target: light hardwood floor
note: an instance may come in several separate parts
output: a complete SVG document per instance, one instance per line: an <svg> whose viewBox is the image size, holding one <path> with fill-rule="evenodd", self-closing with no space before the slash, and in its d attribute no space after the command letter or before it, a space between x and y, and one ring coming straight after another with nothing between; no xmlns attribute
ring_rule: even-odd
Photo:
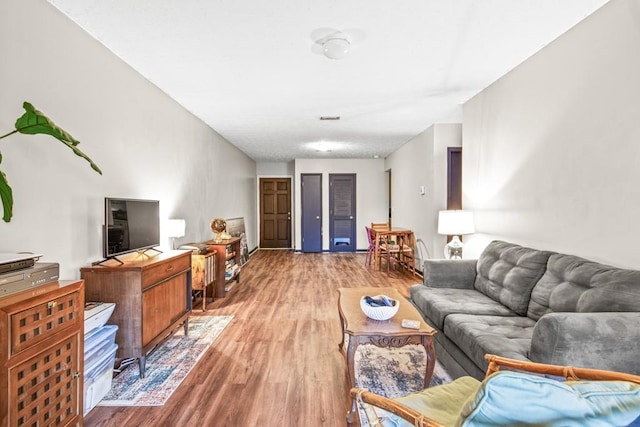
<svg viewBox="0 0 640 427"><path fill-rule="evenodd" d="M241 280L225 297L208 304L206 315L234 315L233 320L163 407L96 407L85 417L85 426L317 426L345 426L346 402L346 372L344 355L337 349L340 339L340 324L337 309L337 287L393 286L406 296L410 285L421 282L421 278L402 271L382 272L364 265L365 255L349 253L333 254L297 254L286 250L272 251L256 251L242 271ZM201 304L196 304L193 315L202 315Z"/></svg>

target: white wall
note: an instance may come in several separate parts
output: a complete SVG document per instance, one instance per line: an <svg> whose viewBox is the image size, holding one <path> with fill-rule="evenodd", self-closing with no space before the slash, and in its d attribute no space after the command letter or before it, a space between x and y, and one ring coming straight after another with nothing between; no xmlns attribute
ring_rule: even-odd
<svg viewBox="0 0 640 427"><path fill-rule="evenodd" d="M422 260L429 258L442 258L446 238L437 234L437 226L438 210L446 209L447 191L447 147L461 147L462 129L460 124L435 124L405 144L389 156L385 162L385 170L391 170L392 194L392 225L413 229L417 244L418 254L417 267L421 270ZM425 194L421 195L419 190L421 185L425 185Z"/></svg>
<svg viewBox="0 0 640 427"><path fill-rule="evenodd" d="M86 162L56 140L47 136L13 135L0 141L0 147L3 157L0 166L14 190L14 219L9 223L0 222L0 252L30 251L44 254L43 261L59 262L63 279L79 278L79 268L101 258L104 196L160 199L161 219L184 218L187 224L186 236L175 243L211 239L210 220L215 217L245 217L249 247L256 247L256 222L255 163L214 131L192 115L89 36L48 3L40 0L3 0L0 4L0 56L3 62L0 83L0 134L11 131L17 118L23 114L22 101L29 101L80 141L79 148L89 155L103 170L104 176L94 173ZM164 245L169 246L168 238L162 235Z"/></svg>
<svg viewBox="0 0 640 427"><path fill-rule="evenodd" d="M640 246L637 241L640 231L640 199L638 195L640 171L640 4L637 0L613 0L464 105L463 156L464 207L474 210L478 234L468 239L467 249L477 254L491 238L501 238L518 243L564 252L623 267L640 268Z"/></svg>
<svg viewBox="0 0 640 427"><path fill-rule="evenodd" d="M295 211L294 216L295 228L295 250L301 250L301 210L300 175L304 173L322 173L323 223L323 250L329 250L329 174L356 174L356 190L357 222L356 229L357 249L365 249L369 246L364 227L373 222L384 222L388 216L387 209L387 183L383 159L295 159Z"/></svg>
<svg viewBox="0 0 640 427"><path fill-rule="evenodd" d="M291 162L256 162L256 171L258 175L268 177L284 177L293 176L295 168L295 164L292 160Z"/></svg>

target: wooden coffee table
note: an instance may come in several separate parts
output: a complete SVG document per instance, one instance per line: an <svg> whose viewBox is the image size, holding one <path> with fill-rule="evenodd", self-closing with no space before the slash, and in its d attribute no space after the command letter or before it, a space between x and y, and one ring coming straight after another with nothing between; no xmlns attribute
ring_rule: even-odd
<svg viewBox="0 0 640 427"><path fill-rule="evenodd" d="M410 344L423 345L426 351L427 359L424 386L428 387L434 370L436 358L432 338L436 331L424 322L420 314L413 305L402 296L396 289L388 287L365 287L363 288L339 288L338 307L342 330L342 338L338 348L342 351L344 346L345 334L349 334L349 340L346 357L350 388L355 386L355 376L354 357L357 347L361 344L371 344L381 347L400 347ZM362 296L374 296L381 294L385 295L398 301L400 305L397 314L391 319L384 321L372 320L363 313L360 306L360 300ZM355 402L347 392L347 404L350 409L347 415L347 421L351 424L356 413ZM401 323L403 319L420 320L420 329L415 329L402 328Z"/></svg>

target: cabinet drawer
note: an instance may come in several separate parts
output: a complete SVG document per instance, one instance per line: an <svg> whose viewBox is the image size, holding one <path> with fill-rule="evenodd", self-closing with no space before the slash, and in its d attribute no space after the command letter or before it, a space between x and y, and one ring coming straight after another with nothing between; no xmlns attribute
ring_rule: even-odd
<svg viewBox="0 0 640 427"><path fill-rule="evenodd" d="M84 318L84 301L80 301L80 292L75 292L55 297L24 310L10 314L11 329L10 338L11 348L9 354L13 355L25 349L35 345L48 338L54 333L70 327L79 327Z"/></svg>
<svg viewBox="0 0 640 427"><path fill-rule="evenodd" d="M162 263L145 270L142 275L142 288L144 289L157 283L180 272L191 268L191 255L187 253L183 256L174 258L167 262Z"/></svg>

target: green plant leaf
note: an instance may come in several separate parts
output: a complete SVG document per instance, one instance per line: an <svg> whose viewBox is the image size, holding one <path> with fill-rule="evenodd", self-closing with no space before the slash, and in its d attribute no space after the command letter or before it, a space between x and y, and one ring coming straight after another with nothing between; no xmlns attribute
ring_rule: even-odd
<svg viewBox="0 0 640 427"><path fill-rule="evenodd" d="M25 134L47 134L52 136L60 141L70 148L76 155L83 158L88 161L92 169L101 175L103 171L85 154L76 147L80 142L74 138L67 132L58 126L44 114L34 108L32 104L24 101L23 106L25 113L15 122L15 127L18 132Z"/></svg>
<svg viewBox="0 0 640 427"><path fill-rule="evenodd" d="M12 190L7 181L4 172L0 171L0 199L3 205L3 220L6 222L10 222L12 215L13 201Z"/></svg>

